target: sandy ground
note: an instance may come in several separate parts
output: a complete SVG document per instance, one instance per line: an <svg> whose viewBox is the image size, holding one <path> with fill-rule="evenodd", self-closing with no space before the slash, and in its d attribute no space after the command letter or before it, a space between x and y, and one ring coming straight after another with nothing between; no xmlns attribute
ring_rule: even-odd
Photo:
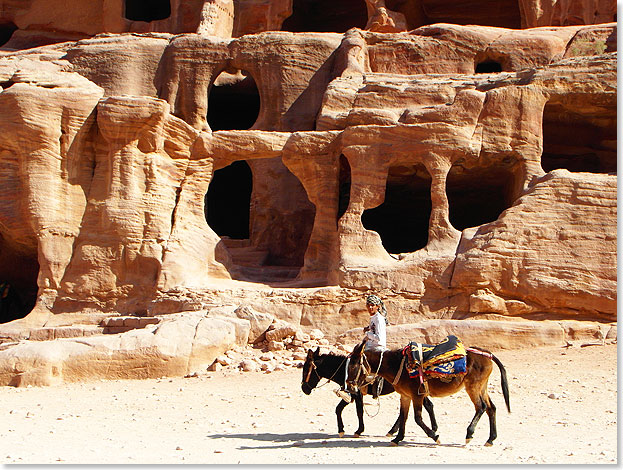
<svg viewBox="0 0 623 470"><path fill-rule="evenodd" d="M386 434L397 416L398 394L381 397L378 403L368 397L365 433L359 438L352 437L357 422L353 404L343 410L347 436L338 437L334 410L339 400L334 393L335 383L318 388L309 397L300 392L301 368L269 373L222 370L197 377L136 381L105 381L40 388L0 387L0 463L41 464L263 464L278 463L291 464L578 464L617 463L617 345L596 346L496 352L508 370L512 413L507 414L501 393L499 373L496 366L489 384L491 395L498 408L498 438L493 447L483 447L488 435L488 420L483 416L470 445L464 445L465 430L473 414L473 407L464 391L447 398L434 399L442 444L436 445L415 425L410 412L405 440L400 446L391 446Z"/></svg>

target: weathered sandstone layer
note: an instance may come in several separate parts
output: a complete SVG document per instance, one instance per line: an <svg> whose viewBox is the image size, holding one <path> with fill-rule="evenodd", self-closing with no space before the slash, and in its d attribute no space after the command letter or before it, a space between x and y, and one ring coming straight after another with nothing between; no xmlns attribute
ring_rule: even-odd
<svg viewBox="0 0 623 470"><path fill-rule="evenodd" d="M492 2L463 2L453 7L431 0L344 2L349 8L315 7L303 0L162 1L161 18L146 18L138 3L111 0L98 6L74 5L71 15L61 15L56 1L10 2L0 13L0 28L8 37L0 51L0 279L3 291L2 314L0 333L7 340L0 359L23 375L30 366L15 367L16 342L49 339L40 329L85 326L89 336L111 317L160 318L176 312L203 312L202 326L223 306L252 308L303 329L319 329L332 338L368 322L362 299L371 290L383 296L393 325L443 320L481 320L585 322L609 325L616 321L617 89L616 6L609 2L508 2L502 15L491 15ZM239 340L224 332L221 346L206 346L199 337L195 352L180 352L184 366L152 366L153 374L191 373L188 362L206 364ZM27 357L37 357L38 346L18 344ZM226 319L229 329L245 318ZM20 381L9 374L0 383ZM531 335L532 327L516 333Z"/></svg>

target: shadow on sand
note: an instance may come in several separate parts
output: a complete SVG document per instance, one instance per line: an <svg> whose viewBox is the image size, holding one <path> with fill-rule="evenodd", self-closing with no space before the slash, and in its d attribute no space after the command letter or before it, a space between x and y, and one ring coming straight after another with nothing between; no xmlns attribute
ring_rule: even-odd
<svg viewBox="0 0 623 470"><path fill-rule="evenodd" d="M229 434L214 434L206 436L212 439L247 439L251 441L268 442L274 443L273 445L239 446L239 450L276 449L285 449L295 447L299 447L312 449L317 448L317 449L330 447L335 448L359 448L382 447L393 447L392 443L387 437L387 441L369 440L365 438L345 437L316 433L292 433L286 434L264 433L251 434L249 433L233 433ZM415 442L408 442L402 441L398 447L417 448L434 448L438 447L455 448L462 448L466 445L453 443L447 444L443 444ZM369 436L375 439L382 439L386 436Z"/></svg>

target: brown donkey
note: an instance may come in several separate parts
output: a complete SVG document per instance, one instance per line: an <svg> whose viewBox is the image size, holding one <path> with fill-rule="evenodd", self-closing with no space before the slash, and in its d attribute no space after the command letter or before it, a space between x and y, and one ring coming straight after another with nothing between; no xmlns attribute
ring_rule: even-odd
<svg viewBox="0 0 623 470"><path fill-rule="evenodd" d="M505 368L498 358L488 351L472 348L467 349L466 365L467 373L451 379L447 382L437 378L430 378L422 385L420 378L410 378L405 366L402 349L388 350L382 353L377 351L363 351L365 341L355 347L351 354L347 374L347 383L351 391L364 386L379 375L392 384L400 396L399 430L392 443L397 444L404 439L405 425L409 411L409 405L413 401L415 421L434 442L439 443L439 436L425 424L422 418L422 407L424 399L428 396L435 397L449 396L464 388L474 405L476 412L467 429L466 442L469 443L473 436L476 425L485 411L489 416L490 431L486 446L491 446L497 436L496 423L496 408L488 394L487 387L489 377L493 369L493 361L500 368L503 395L509 414L510 409L508 385Z"/></svg>

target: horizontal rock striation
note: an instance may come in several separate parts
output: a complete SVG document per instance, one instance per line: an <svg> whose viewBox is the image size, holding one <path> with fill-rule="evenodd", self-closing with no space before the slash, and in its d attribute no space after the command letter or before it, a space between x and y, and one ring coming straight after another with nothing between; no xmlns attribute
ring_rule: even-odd
<svg viewBox="0 0 623 470"><path fill-rule="evenodd" d="M333 336L367 323L362 297L373 289L385 299L393 325L428 320L503 319L616 322L617 78L616 25L609 2L509 2L498 21L483 21L485 2L463 2L449 10L445 2L352 1L342 11L326 3L325 30L316 26L320 13L304 1L217 0L189 2L171 1L153 19L128 4L122 19L120 1L104 13L96 7L76 6L77 18L98 20L84 25L50 15L63 41L37 30L40 2L12 3L0 15L13 35L0 50L0 227L0 283L5 286L0 323L19 319L0 328L10 336L22 328L66 328L78 323L95 325L103 315L152 316L222 306L252 305L257 312Z"/></svg>

